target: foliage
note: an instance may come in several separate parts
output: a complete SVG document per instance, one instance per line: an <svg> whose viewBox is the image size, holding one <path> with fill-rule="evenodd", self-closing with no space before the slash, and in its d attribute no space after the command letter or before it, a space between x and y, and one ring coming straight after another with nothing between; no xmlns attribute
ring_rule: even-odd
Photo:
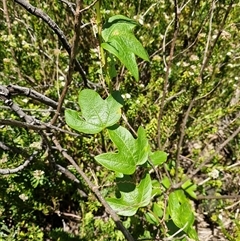
<svg viewBox="0 0 240 241"><path fill-rule="evenodd" d="M117 15L110 18L103 27L102 36L104 41L100 46L117 57L125 66L131 73L137 81L139 78L138 67L135 59L135 55L137 55L143 59L147 61L149 58L146 52L139 41L135 37L132 31L135 26L136 28L136 22L124 16L120 15Z"/></svg>
<svg viewBox="0 0 240 241"><path fill-rule="evenodd" d="M66 121L68 125L76 130L89 134L95 134L99 132L105 128L113 125L120 119L121 115L121 97L120 93L114 92L116 93L110 96L105 100L102 100L100 96L95 92L87 89L80 92L79 97L79 101L78 101L80 108L81 106L82 117L79 117L77 111L69 110L65 110L65 115ZM119 99L118 101L115 99Z"/></svg>
<svg viewBox="0 0 240 241"><path fill-rule="evenodd" d="M239 40L239 3L232 1L125 1L101 1L81 12L81 26L76 56L87 79L88 86L84 86L83 77L75 66L57 122L52 122L57 107L35 97L33 90L53 100L58 101L69 78L69 53L62 42L49 25L20 6L17 1L12 2L3 0L1 8L0 35L0 68L1 86L14 85L29 88L30 92L19 92L8 87L12 94L6 97L0 92L0 144L1 168L6 170L18 167L28 159L31 163L18 172L0 177L0 240L124 240L124 236L116 227L108 212L96 198L94 190L99 190L102 196L119 215L125 227L135 239L188 238L197 239L194 220L194 216L200 216L210 226L219 230L218 237L234 240L239 238L239 224L235 199L229 199L239 193L239 171L240 143L239 134L229 139L239 127ZM30 3L49 15L65 36L72 47L76 31L74 22L76 5L66 1L35 1ZM16 103L23 112L41 122L31 124L39 129L31 129L31 125L7 104L6 98ZM94 185L93 190L78 170L65 156L66 151ZM94 1L85 0L81 9L88 6ZM61 145L61 151L54 141L55 137ZM79 132L73 133L67 125ZM18 121L27 126L19 125ZM7 123L2 120L13 121Z"/></svg>

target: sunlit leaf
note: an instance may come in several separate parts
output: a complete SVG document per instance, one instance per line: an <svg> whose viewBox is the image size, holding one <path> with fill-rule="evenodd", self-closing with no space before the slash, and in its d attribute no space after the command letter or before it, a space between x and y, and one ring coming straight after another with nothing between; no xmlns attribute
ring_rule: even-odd
<svg viewBox="0 0 240 241"><path fill-rule="evenodd" d="M136 38L133 33L133 29L137 26L136 22L124 16L120 15L115 16L111 17L103 27L102 36L105 42L100 46L106 50L117 57L126 67L134 77L137 81L139 78L138 67L136 61L135 55L149 62L149 58L147 53L140 42Z"/></svg>
<svg viewBox="0 0 240 241"><path fill-rule="evenodd" d="M89 89L85 89L80 92L79 96L79 100L78 102L81 109L81 113L74 110L66 110L65 115L66 121L69 126L77 131L89 134L93 134L97 133L101 131L105 128L113 125L117 123L121 116L121 108L123 100L122 99L119 92L115 92L104 100L100 96L97 92Z"/></svg>
<svg viewBox="0 0 240 241"><path fill-rule="evenodd" d="M125 216L133 216L137 211L140 207L143 207L148 205L151 199L151 194L152 190L151 179L149 174L147 174L144 179L142 179L139 185L131 192L121 192L121 197L119 198L110 198L106 200L109 204L117 214Z"/></svg>
<svg viewBox="0 0 240 241"><path fill-rule="evenodd" d="M129 175L134 173L137 165L141 165L147 161L149 150L149 145L143 128L139 126L138 133L138 138L135 140L129 131L123 127L119 126L118 128L112 128L108 130L110 138L118 149L118 152L110 152L99 155L95 157L96 161L102 165L110 170L121 173Z"/></svg>

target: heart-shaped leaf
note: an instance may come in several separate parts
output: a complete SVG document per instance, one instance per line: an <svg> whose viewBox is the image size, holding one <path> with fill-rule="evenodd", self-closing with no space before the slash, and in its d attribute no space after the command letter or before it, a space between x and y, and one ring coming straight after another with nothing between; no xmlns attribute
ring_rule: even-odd
<svg viewBox="0 0 240 241"><path fill-rule="evenodd" d="M81 116L79 112L72 110L66 110L65 113L66 123L72 128L80 132L89 134L93 134L97 133L101 131L105 128L113 125L117 123L121 116L121 109L123 101L119 92L115 92L104 100L100 96L97 92L89 89L84 89L79 94L79 98L78 102L81 109Z"/></svg>
<svg viewBox="0 0 240 241"><path fill-rule="evenodd" d="M137 26L137 23L130 19L121 15L117 15L110 18L107 23L103 27L102 36L105 42L100 46L106 50L117 57L126 67L134 77L137 81L139 78L138 67L136 62L135 55L136 55L145 60L149 62L149 58L147 53L140 42L136 38L133 33L133 29Z"/></svg>
<svg viewBox="0 0 240 241"><path fill-rule="evenodd" d="M117 214L125 216L132 216L137 212L138 208L143 207L148 205L151 199L151 195L152 189L151 179L149 174L147 174L141 181L139 185L131 192L120 192L121 194L121 198L110 198L106 200L109 204Z"/></svg>
<svg viewBox="0 0 240 241"><path fill-rule="evenodd" d="M132 174L135 170L137 165L143 165L147 160L149 152L149 146L148 141L146 137L144 129L141 127L139 127L138 132L138 138L135 140L129 131L123 127L119 126L118 128L114 129L112 128L108 130L109 132L110 138L116 146L118 148L118 152L116 153L111 152L107 153L101 154L95 157L95 160L105 167L110 170L128 175Z"/></svg>

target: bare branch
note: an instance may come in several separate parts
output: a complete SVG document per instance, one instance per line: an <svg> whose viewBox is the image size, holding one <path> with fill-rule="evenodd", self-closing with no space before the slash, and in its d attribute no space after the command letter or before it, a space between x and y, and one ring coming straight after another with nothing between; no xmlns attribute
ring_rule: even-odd
<svg viewBox="0 0 240 241"><path fill-rule="evenodd" d="M178 34L179 28L179 18L180 10L178 6L178 1L176 0L174 0L174 11L175 13L174 24L175 22L173 39L172 41L170 50L169 59L166 68L165 80L164 81L163 94L161 100L158 118L157 132L158 130L157 136L158 148L160 149L162 148L161 139L161 122L163 114L164 108L165 99L167 95L167 91L169 76L172 63L175 46Z"/></svg>
<svg viewBox="0 0 240 241"><path fill-rule="evenodd" d="M51 129L64 133L75 136L81 136L80 134L74 133L60 128L55 126L48 123L44 123L36 119L35 118L35 123L38 125L32 124L31 124L15 120L0 119L0 125L6 125L18 127L22 128L26 128L34 130L44 130Z"/></svg>
<svg viewBox="0 0 240 241"><path fill-rule="evenodd" d="M66 0L59 0L64 3L70 8L72 13L75 14L75 11L73 7L75 7L75 3L70 2Z"/></svg>
<svg viewBox="0 0 240 241"><path fill-rule="evenodd" d="M89 9L96 4L96 2L100 1L98 0L94 0L92 3L80 11L80 13L81 13Z"/></svg>
<svg viewBox="0 0 240 241"><path fill-rule="evenodd" d="M180 159L180 155L182 150L182 145L185 134L185 129L190 112L195 101L195 99L192 99L192 100L189 105L184 117L183 121L181 125L180 134L181 132L179 140L177 147L176 166L175 171L175 181L178 182L178 172Z"/></svg>
<svg viewBox="0 0 240 241"><path fill-rule="evenodd" d="M61 146L56 137L53 137L52 140L59 151L73 166L81 176L87 184L91 190L95 195L104 207L107 213L111 216L114 221L116 225L123 234L128 241L134 241L134 239L132 236L124 226L121 221L119 217L109 205L105 200L102 195L98 189L98 187L93 184L84 172L74 160Z"/></svg>
<svg viewBox="0 0 240 241"><path fill-rule="evenodd" d="M58 164L56 164L56 166L57 170L61 172L63 174L69 179L76 183L76 184L80 184L80 182L78 178L72 173L67 169ZM85 192L80 189L78 189L78 191L81 196L87 198L85 197L89 197L88 196Z"/></svg>
<svg viewBox="0 0 240 241"><path fill-rule="evenodd" d="M29 165L29 164L35 157L35 156L39 153L35 151L31 156L27 155L24 151L18 148L14 147L10 147L6 145L2 142L0 140L0 148L4 150L5 151L10 151L16 153L17 153L24 156L25 157L27 157L27 160L21 165L15 168L9 169L10 168L2 169L0 167L0 174L5 175L11 174L19 172Z"/></svg>
<svg viewBox="0 0 240 241"><path fill-rule="evenodd" d="M5 18L8 28L8 34L10 35L12 34L11 25L10 17L9 16L7 6L7 1L5 0L1 1L3 2L3 9ZM10 48L11 54L16 64L16 66L18 66L17 61L16 55L14 50L12 46ZM17 76L21 78L21 72L19 68L16 68L18 74L19 75Z"/></svg>
<svg viewBox="0 0 240 241"><path fill-rule="evenodd" d="M7 104L20 118L25 120L28 124L33 124L37 122L32 116L28 115L20 108L18 104L15 103L10 99L7 100L9 101L4 103Z"/></svg>
<svg viewBox="0 0 240 241"><path fill-rule="evenodd" d="M9 90L9 94L12 95L23 95L31 98L45 104L54 108L56 108L58 104L58 103L42 94L41 94L38 92L29 88L19 86L10 84L7 88ZM1 88L1 84L0 86Z"/></svg>
<svg viewBox="0 0 240 241"><path fill-rule="evenodd" d="M46 126L40 125L36 125L23 122L15 120L0 119L0 124L3 125L16 126L14 127L26 128L34 130L42 130L47 129Z"/></svg>
<svg viewBox="0 0 240 241"><path fill-rule="evenodd" d="M81 23L81 8L82 2L81 0L77 0L76 3L75 19L74 24L74 29L73 44L71 50L69 62L68 72L67 75L67 79L65 83L65 85L62 91L59 101L56 113L52 119L51 124L54 124L56 121L61 110L65 96L66 96L70 83L71 85L72 80L72 76L74 71L74 67L75 59L78 49L79 40Z"/></svg>
<svg viewBox="0 0 240 241"><path fill-rule="evenodd" d="M211 56L211 54L213 50L216 45L218 39L223 30L227 17L231 9L232 5L233 4L230 4L227 10L222 23L218 32L218 37L214 40L214 44L210 49L210 42L212 30L212 22L215 5L215 0L213 0L212 3L210 14L209 25L209 31L207 41L207 43L205 47L203 60L198 78L202 81L203 76L203 72L205 69L208 63ZM185 130L188 118L192 108L196 100L200 100L202 97L197 99L196 95L198 87L195 87L192 92L192 98L190 102L187 110L181 125L180 134L180 136L177 148L176 165L176 174L175 172L176 181L178 181L178 170L180 157L182 145L185 134Z"/></svg>
<svg viewBox="0 0 240 241"><path fill-rule="evenodd" d="M238 127L222 144L221 143L212 155L211 155L204 161L193 171L192 172L190 168L189 170L186 175L187 175L187 178L186 178L182 181L179 183L172 186L173 189L176 189L180 187L184 183L188 180L193 178L196 174L218 154L224 147L238 135L239 135L240 131L240 127Z"/></svg>
<svg viewBox="0 0 240 241"><path fill-rule="evenodd" d="M238 127L223 143L219 145L215 152L211 155L203 162L199 166L199 167L190 174L190 178L191 178L195 175L208 163L213 159L215 155L219 153L225 146L237 136L240 132L240 127Z"/></svg>
<svg viewBox="0 0 240 241"><path fill-rule="evenodd" d="M207 51L209 43L208 42L210 38L211 28L212 22L213 12L211 13L210 17L209 30L209 34L206 48L205 49L203 61L201 68L200 74L200 78L202 78L203 72L207 65L209 61L213 51L217 43L217 42L223 31L224 26L226 22L228 16L231 10L233 5L233 1L229 4L225 14L223 20L220 25L219 28L217 35L213 42L212 47ZM211 11L213 11L214 7L215 7L215 3L213 0Z"/></svg>
<svg viewBox="0 0 240 241"><path fill-rule="evenodd" d="M16 168L10 169L6 168L8 169L0 169L0 174L5 175L11 174L19 172L24 169L24 168L28 166L28 165L32 160L34 157L34 155L32 156L21 165Z"/></svg>
<svg viewBox="0 0 240 241"><path fill-rule="evenodd" d="M201 67L200 73L199 76L201 80L203 76L203 72L206 67L210 55L209 54L209 46L211 38L212 32L212 25L213 15L215 7L215 0L213 0L212 3L211 9L210 12L209 26L209 30L207 40L206 46L204 51L204 55Z"/></svg>
<svg viewBox="0 0 240 241"><path fill-rule="evenodd" d="M221 200L226 199L240 199L240 195L218 195L220 196L214 195L208 195L206 196L202 195L198 195L197 198L197 200L204 200L219 199Z"/></svg>
<svg viewBox="0 0 240 241"><path fill-rule="evenodd" d="M48 24L48 25L57 35L61 41L64 47L70 56L71 56L71 47L67 40L67 39L63 32L55 22L44 12L40 9L35 7L25 0L13 0L17 3L23 7L29 12L35 16L41 18L44 22ZM83 80L85 85L87 86L87 81L85 72L81 64L75 59L74 60L76 67L80 74Z"/></svg>

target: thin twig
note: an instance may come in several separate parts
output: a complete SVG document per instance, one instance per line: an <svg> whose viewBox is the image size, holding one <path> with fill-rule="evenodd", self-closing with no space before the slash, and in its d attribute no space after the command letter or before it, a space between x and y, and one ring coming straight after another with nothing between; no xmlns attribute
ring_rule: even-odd
<svg viewBox="0 0 240 241"><path fill-rule="evenodd" d="M6 87L9 91L9 94L12 95L23 95L31 98L40 102L44 104L52 107L55 108L59 105L58 104L57 102L42 94L32 89L15 85L10 84L10 85ZM1 85L0 85L0 87L5 87Z"/></svg>
<svg viewBox="0 0 240 241"><path fill-rule="evenodd" d="M163 114L164 108L165 99L167 94L167 90L169 77L174 51L177 38L179 29L179 20L178 20L180 12L178 11L180 11L178 7L178 1L176 0L174 0L175 17L174 22L175 20L174 32L173 39L171 45L169 58L168 63L166 69L165 79L164 82L163 93L160 106L158 118L158 123L157 127L158 131L157 136L158 148L160 149L162 148L161 139L161 122ZM164 47L163 50L165 49Z"/></svg>
<svg viewBox="0 0 240 241"><path fill-rule="evenodd" d="M10 169L8 168L4 169L0 169L0 174L5 175L16 173L21 171L26 167L27 167L32 160L33 160L35 155L33 153L33 155L28 158L30 159L25 160L25 162L21 165L15 168Z"/></svg>
<svg viewBox="0 0 240 241"><path fill-rule="evenodd" d="M209 30L208 34L207 43L205 47L203 60L202 63L199 75L199 79L202 80L203 76L203 73L209 61L213 50L216 45L217 41L221 34L228 15L232 6L230 5L227 10L218 32L217 38L216 38L212 47L210 49L210 43L212 31L212 22L214 11L215 5L215 1L213 0L212 3L210 14L209 25ZM178 180L178 170L180 157L182 145L185 134L185 130L187 122L188 119L192 108L197 99L196 96L194 96L197 92L197 87L193 92L193 97L190 102L188 108L181 125L180 136L177 148L176 165L176 170L175 177L177 182Z"/></svg>
<svg viewBox="0 0 240 241"><path fill-rule="evenodd" d="M71 47L67 40L67 39L63 32L55 22L44 12L40 9L35 7L25 0L13 0L17 3L23 7L29 12L35 16L42 19L45 23L47 23L50 28L56 33L62 43L64 48L65 48L69 55L71 54ZM86 76L86 74L82 66L79 62L79 61L75 59L75 61L76 67L80 74L84 82L85 86L88 86L88 82Z"/></svg>
<svg viewBox="0 0 240 241"><path fill-rule="evenodd" d="M193 171L191 173L191 169L190 168L186 175L188 176L185 179L179 183L172 186L173 189L176 189L180 187L184 183L188 180L193 178L202 168L212 160L215 156L216 155L231 141L238 135L239 135L240 131L240 127L238 127L223 143L219 145L215 152L211 155L204 161Z"/></svg>
<svg viewBox="0 0 240 241"><path fill-rule="evenodd" d="M211 155L203 162L199 165L199 167L190 174L190 178L191 178L195 175L208 163L209 163L209 161L213 159L213 157L217 154L231 141L240 133L240 127L238 127L223 143L219 145L215 152Z"/></svg>
<svg viewBox="0 0 240 241"><path fill-rule="evenodd" d="M63 89L59 100L58 105L56 112L56 113L52 119L51 124L54 124L56 121L60 113L63 103L69 87L72 81L72 77L74 70L74 66L76 55L78 50L79 42L80 31L81 21L81 12L80 14L82 2L81 0L77 0L76 3L76 7L74 25L74 29L73 44L71 50L70 58L69 60L68 73L67 73L65 85Z"/></svg>
<svg viewBox="0 0 240 241"><path fill-rule="evenodd" d="M109 205L105 200L102 195L98 189L90 180L84 172L69 154L63 149L58 141L55 136L52 139L56 147L59 151L73 166L76 170L81 176L87 184L88 186L98 199L104 207L107 213L111 216L114 221L116 225L123 234L128 241L134 241L134 239L132 236L124 226L121 221L119 217Z"/></svg>
<svg viewBox="0 0 240 241"><path fill-rule="evenodd" d="M178 171L179 167L180 157L182 146L183 141L184 139L185 133L185 129L190 112L194 103L195 99L192 99L185 114L183 121L181 125L180 132L180 136L179 141L177 147L176 165L175 170L175 181L178 182Z"/></svg>
<svg viewBox="0 0 240 241"><path fill-rule="evenodd" d="M19 121L15 120L0 119L0 125L5 125L18 127L22 128L26 128L34 130L42 130L47 129L46 126L40 125L36 125L32 124Z"/></svg>
<svg viewBox="0 0 240 241"><path fill-rule="evenodd" d="M137 133L133 128L128 121L127 117L126 117L125 113L122 113L122 117L126 124L135 136L136 137L137 137Z"/></svg>
<svg viewBox="0 0 240 241"><path fill-rule="evenodd" d="M70 9L73 14L75 14L75 11L73 7L75 7L75 3L70 2L66 0L59 0L62 2L66 4Z"/></svg>
<svg viewBox="0 0 240 241"><path fill-rule="evenodd" d="M201 195L197 195L197 200L207 200L218 199L222 200L227 199L239 199L240 197L240 195L218 195L220 196L216 195L206 195L208 196Z"/></svg>
<svg viewBox="0 0 240 241"><path fill-rule="evenodd" d="M57 170L63 174L69 179L74 182L78 185L80 184L80 180L71 172L69 170L58 164L55 165ZM89 197L88 196L84 191L80 189L80 186L78 190L78 191L81 196L85 198Z"/></svg>
<svg viewBox="0 0 240 241"><path fill-rule="evenodd" d="M96 0L94 1L86 7L85 8L80 10L80 14L81 13L89 9L96 4L97 1L101 1L100 0Z"/></svg>
<svg viewBox="0 0 240 241"><path fill-rule="evenodd" d="M6 0L2 0L3 4L3 8L4 14L6 21L8 29L8 32L9 36L12 35L11 24L10 18L8 12L7 6L7 2ZM13 50L12 45L10 48L11 54L15 62L16 66L18 66L18 63L14 49ZM17 69L18 76L20 80L22 76L21 73L21 72L19 68L15 68Z"/></svg>
<svg viewBox="0 0 240 241"><path fill-rule="evenodd" d="M30 164L29 163L35 158L35 156L39 153L35 151L31 156L24 152L26 151L22 150L19 148L11 146L7 146L7 145L0 141L0 148L4 150L5 151L10 151L21 155L27 159L24 163L19 166L15 168L9 169L11 168L0 169L0 174L5 175L16 173L21 171L26 167Z"/></svg>
<svg viewBox="0 0 240 241"><path fill-rule="evenodd" d="M176 98L180 95L186 91L184 90L182 90L177 93L169 97L165 100L164 106L171 101ZM154 103L156 104L157 103L159 99L157 99Z"/></svg>
<svg viewBox="0 0 240 241"><path fill-rule="evenodd" d="M212 25L213 15L215 7L215 0L213 0L212 3L212 4L210 12L209 26L209 30L206 44L206 47L205 47L203 59L200 71L199 77L202 81L203 76L203 72L205 69L209 60L209 56L210 56L209 54L210 50L209 52L209 47L212 35Z"/></svg>
<svg viewBox="0 0 240 241"><path fill-rule="evenodd" d="M15 120L0 119L0 125L4 125L13 126L17 127L30 129L35 130L44 130L51 129L64 133L75 136L81 136L80 134L74 133L60 128L47 123L44 123L38 120L35 120L35 121L37 125L23 122Z"/></svg>
<svg viewBox="0 0 240 241"><path fill-rule="evenodd" d="M223 31L224 26L226 22L228 16L231 10L233 5L233 1L232 0L228 7L224 16L222 23L220 24L218 32L216 37L213 42L212 47L205 53L204 52L204 57L200 73L200 77L202 78L203 72L209 61L213 51L217 43L217 42ZM213 0L212 7L211 11L213 11L214 6L215 8L215 3ZM210 16L210 23L212 23L212 13ZM211 30L211 24L209 27L209 34ZM207 38L210 39L210 36Z"/></svg>

